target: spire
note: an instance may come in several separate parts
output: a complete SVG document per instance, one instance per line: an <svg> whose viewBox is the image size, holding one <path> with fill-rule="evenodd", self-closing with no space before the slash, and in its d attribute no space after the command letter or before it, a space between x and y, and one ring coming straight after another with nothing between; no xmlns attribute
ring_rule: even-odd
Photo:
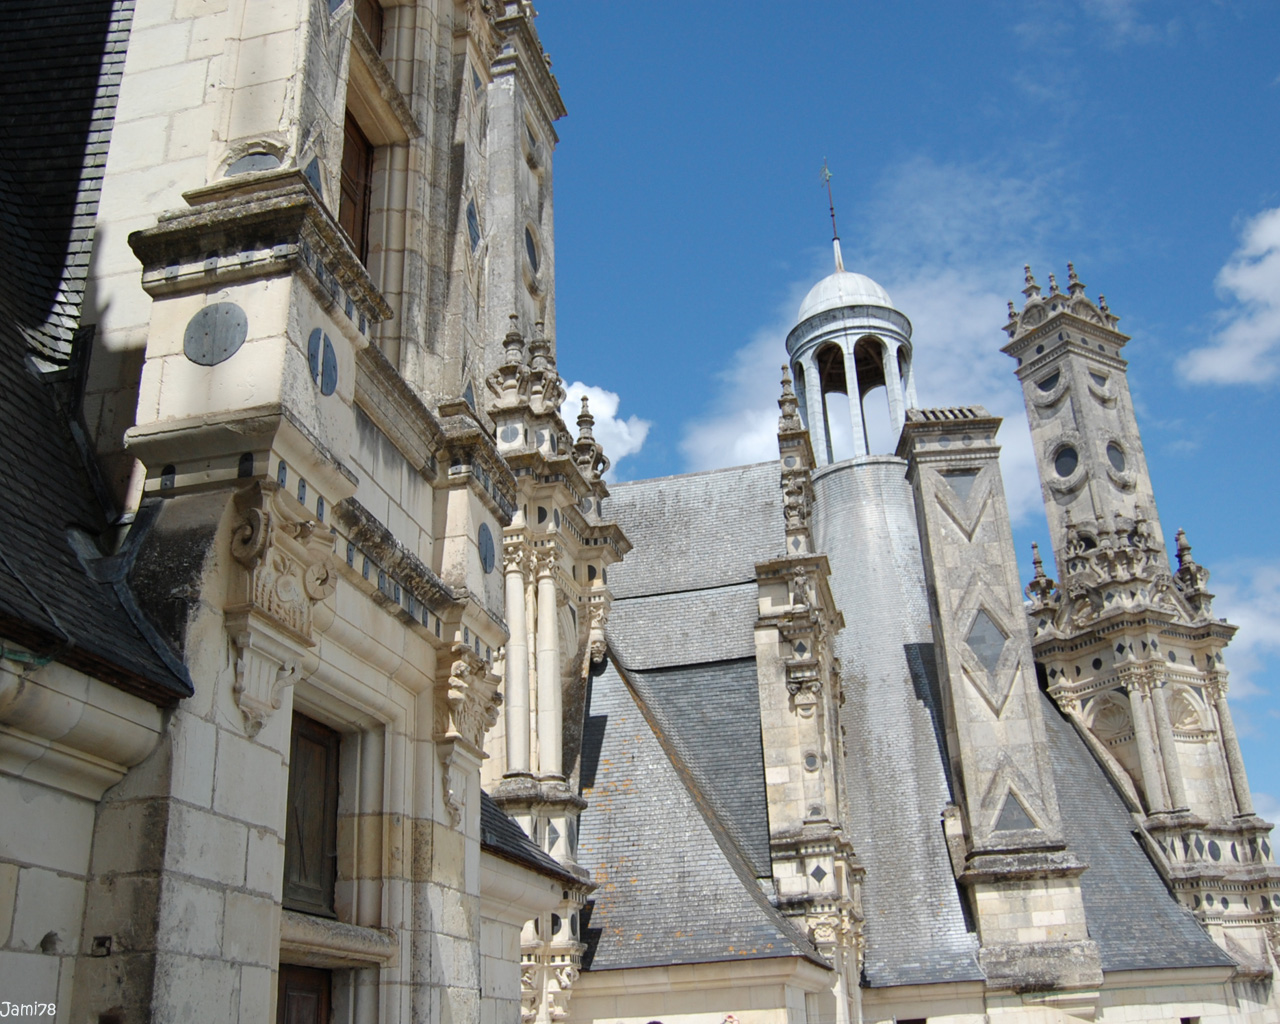
<svg viewBox="0 0 1280 1024"><path fill-rule="evenodd" d="M825 158L821 174L822 181L828 191L830 217L832 224L835 267L837 272L844 272L844 267L838 232L836 225L833 196L830 182L832 176Z"/></svg>

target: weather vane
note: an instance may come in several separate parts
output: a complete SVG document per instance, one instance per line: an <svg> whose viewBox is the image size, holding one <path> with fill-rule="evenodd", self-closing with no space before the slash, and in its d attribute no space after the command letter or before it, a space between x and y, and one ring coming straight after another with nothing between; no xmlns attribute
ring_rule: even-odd
<svg viewBox="0 0 1280 1024"><path fill-rule="evenodd" d="M828 193L830 214L833 228L833 238L838 238L831 184L832 175L828 167L825 156L821 173L821 179Z"/></svg>

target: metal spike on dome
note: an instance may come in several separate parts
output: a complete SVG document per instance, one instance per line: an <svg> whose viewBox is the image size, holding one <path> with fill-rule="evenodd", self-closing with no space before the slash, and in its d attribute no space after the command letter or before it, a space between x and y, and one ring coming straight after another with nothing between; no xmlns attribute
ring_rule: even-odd
<svg viewBox="0 0 1280 1024"><path fill-rule="evenodd" d="M1036 281L1033 275L1029 264L1024 265L1025 281L1025 286L1022 293L1029 299L1040 295L1041 290Z"/></svg>
<svg viewBox="0 0 1280 1024"><path fill-rule="evenodd" d="M1084 292L1086 286L1080 281L1072 262L1068 262L1067 266L1068 268L1069 293L1073 296Z"/></svg>

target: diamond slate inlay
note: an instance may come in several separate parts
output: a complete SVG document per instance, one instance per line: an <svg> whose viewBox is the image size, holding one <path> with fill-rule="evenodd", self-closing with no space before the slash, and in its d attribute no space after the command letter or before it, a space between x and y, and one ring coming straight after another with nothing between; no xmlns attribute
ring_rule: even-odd
<svg viewBox="0 0 1280 1024"><path fill-rule="evenodd" d="M966 642L990 675L994 675L1007 640L1006 636L984 609L980 609L966 638Z"/></svg>
<svg viewBox="0 0 1280 1024"><path fill-rule="evenodd" d="M824 870L822 866L818 865L810 872L810 876L819 884L826 878L828 873Z"/></svg>

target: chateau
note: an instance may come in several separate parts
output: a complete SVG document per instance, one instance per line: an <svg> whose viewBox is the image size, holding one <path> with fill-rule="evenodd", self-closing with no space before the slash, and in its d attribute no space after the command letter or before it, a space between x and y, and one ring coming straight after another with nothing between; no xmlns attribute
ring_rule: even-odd
<svg viewBox="0 0 1280 1024"><path fill-rule="evenodd" d="M743 1024L1279 1021L1280 885L1269 824L1255 815L1227 701L1226 623L1185 535L1164 536L1133 410L1118 319L1069 266L1064 288L1026 272L1023 307L1010 306L1003 350L1024 391L1054 551L1022 586L998 462L1000 421L979 406L917 407L911 319L873 279L835 267L803 300L780 361L778 459L734 469L611 485L589 407L569 408L557 366L552 171L562 101L527 0L12 0L0 88L7 144L0 183L0 1014L90 1024L197 1021L381 1024ZM894 431L894 451L874 451L862 418L878 402ZM833 437L849 434L855 453L837 461Z"/></svg>

